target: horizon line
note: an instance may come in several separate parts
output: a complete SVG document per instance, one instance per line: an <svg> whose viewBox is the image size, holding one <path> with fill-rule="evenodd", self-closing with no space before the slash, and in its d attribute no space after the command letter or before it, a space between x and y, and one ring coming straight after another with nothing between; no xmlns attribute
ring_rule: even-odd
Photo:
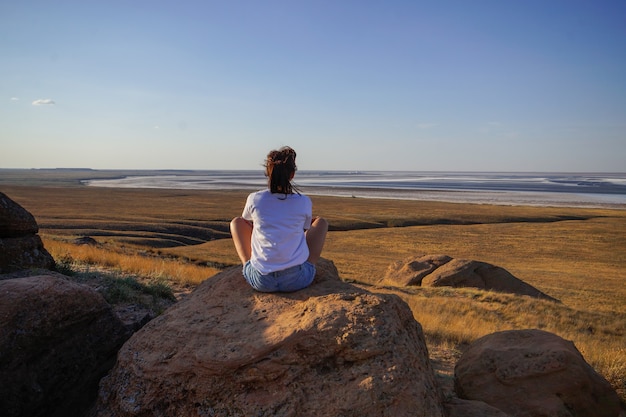
<svg viewBox="0 0 626 417"><path fill-rule="evenodd" d="M380 173L387 172L400 173L404 172L411 173L470 173L527 174L619 174L626 175L626 171L574 171L570 170L562 171L531 170L527 171L503 170L422 170L391 169L389 170L378 169L300 169L297 171L302 173L323 172L348 173ZM183 172L191 173L214 172L250 172L263 171L262 167L255 169L248 168L244 169L234 168L219 169L213 168L204 168L200 169L192 168L99 168L77 167L69 167L7 168L0 167L0 171L18 170L21 171L32 171L36 170L41 171L73 171L78 172L82 171L95 172L99 171L114 172Z"/></svg>

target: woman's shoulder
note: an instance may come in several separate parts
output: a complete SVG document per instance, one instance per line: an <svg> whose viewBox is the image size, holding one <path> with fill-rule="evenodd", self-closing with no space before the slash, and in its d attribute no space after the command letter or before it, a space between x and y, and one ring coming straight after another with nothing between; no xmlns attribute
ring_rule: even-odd
<svg viewBox="0 0 626 417"><path fill-rule="evenodd" d="M302 204L309 206L312 205L311 199L306 195L304 194L299 193L295 193L289 196L292 198L298 201Z"/></svg>
<svg viewBox="0 0 626 417"><path fill-rule="evenodd" d="M246 204L253 204L263 199L263 196L265 192L265 190L261 190L253 192L247 195Z"/></svg>
<svg viewBox="0 0 626 417"><path fill-rule="evenodd" d="M311 202L310 198L306 195L301 193L295 193L286 195L281 193L272 193L269 189L265 189L250 193L247 199L257 201L267 199L278 199L282 201L288 201L286 200L294 201Z"/></svg>
<svg viewBox="0 0 626 417"><path fill-rule="evenodd" d="M259 189L251 193L252 194L266 194L271 193L269 189L270 188L261 188L263 189Z"/></svg>
<svg viewBox="0 0 626 417"><path fill-rule="evenodd" d="M262 189L257 191L251 192L248 196L248 198L254 198L261 197L266 195L271 194L269 190L270 189Z"/></svg>
<svg viewBox="0 0 626 417"><path fill-rule="evenodd" d="M311 202L309 201L311 201L310 197L305 194L297 194L298 196L304 200Z"/></svg>

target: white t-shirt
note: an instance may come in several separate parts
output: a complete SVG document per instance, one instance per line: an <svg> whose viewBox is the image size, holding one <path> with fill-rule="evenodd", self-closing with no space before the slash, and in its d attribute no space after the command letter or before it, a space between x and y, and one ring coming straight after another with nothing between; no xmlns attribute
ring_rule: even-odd
<svg viewBox="0 0 626 417"><path fill-rule="evenodd" d="M252 252L250 261L253 267L263 274L279 271L304 263L308 258L309 252L304 231L310 229L312 218L312 202L308 196L299 194L272 194L268 189L249 194L241 217L254 223L251 244Z"/></svg>

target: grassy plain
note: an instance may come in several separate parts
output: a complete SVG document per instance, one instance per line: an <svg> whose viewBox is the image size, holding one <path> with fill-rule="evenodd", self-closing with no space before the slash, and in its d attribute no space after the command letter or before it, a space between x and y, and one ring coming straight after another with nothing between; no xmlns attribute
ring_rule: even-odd
<svg viewBox="0 0 626 417"><path fill-rule="evenodd" d="M626 210L498 206L395 200L348 198L312 196L315 214L327 217L331 226L323 256L336 264L342 278L377 291L395 293L405 300L424 329L432 352L446 352L456 357L468 343L485 334L506 329L537 328L547 330L573 341L589 363L612 383L622 398L626 400ZM228 222L242 210L247 191L205 191L92 188L62 181L30 183L5 181L0 177L0 190L31 212L36 218L46 245L56 258L67 256L89 263L136 269L135 273L168 278L171 285L192 286L226 266L238 264L228 230ZM555 303L523 297L467 289L378 287L377 283L391 262L415 255L441 253L460 258L480 260L498 265L561 302ZM99 254L81 255L85 248L72 242L79 236L90 236L98 241ZM180 274L166 270L165 266L180 270Z"/></svg>

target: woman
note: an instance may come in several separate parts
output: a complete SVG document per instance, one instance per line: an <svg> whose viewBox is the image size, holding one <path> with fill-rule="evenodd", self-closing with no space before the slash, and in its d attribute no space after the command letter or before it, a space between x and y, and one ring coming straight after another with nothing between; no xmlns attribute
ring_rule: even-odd
<svg viewBox="0 0 626 417"><path fill-rule="evenodd" d="M310 286L316 273L315 263L320 258L329 224L321 217L312 218L312 204L309 197L300 193L291 183L296 171L296 153L290 146L269 152L265 161L265 174L268 178L268 188L249 195L241 217L234 218L230 224L231 234L238 254L243 266L243 274L247 282L258 291L267 292L291 292Z"/></svg>

